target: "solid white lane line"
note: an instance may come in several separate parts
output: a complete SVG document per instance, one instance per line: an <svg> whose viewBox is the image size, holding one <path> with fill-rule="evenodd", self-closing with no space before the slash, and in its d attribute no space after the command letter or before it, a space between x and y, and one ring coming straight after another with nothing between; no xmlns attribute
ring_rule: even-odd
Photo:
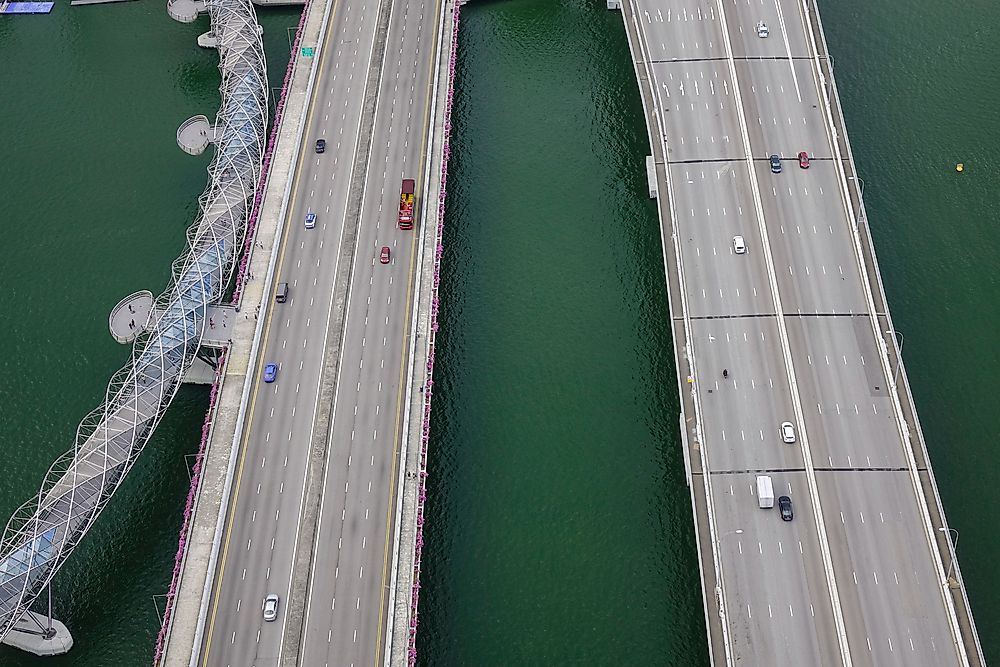
<svg viewBox="0 0 1000 667"><path fill-rule="evenodd" d="M791 72L799 104L802 102L801 92L797 80L794 68L794 63L792 56L783 14L779 0L774 0L775 7L777 11L779 24L781 31Z"/></svg>

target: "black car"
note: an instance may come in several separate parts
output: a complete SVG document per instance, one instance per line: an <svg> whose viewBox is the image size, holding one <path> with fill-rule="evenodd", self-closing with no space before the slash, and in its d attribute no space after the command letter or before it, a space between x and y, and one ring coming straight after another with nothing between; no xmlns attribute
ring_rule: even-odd
<svg viewBox="0 0 1000 667"><path fill-rule="evenodd" d="M778 499L778 503L781 519L784 521L791 521L793 518L793 513L791 500L789 496L780 496Z"/></svg>
<svg viewBox="0 0 1000 667"><path fill-rule="evenodd" d="M325 153L326 143L325 139L316 139L315 149L316 153Z"/></svg>
<svg viewBox="0 0 1000 667"><path fill-rule="evenodd" d="M780 156L777 154L772 154L769 158L771 171L776 174L781 173L782 169Z"/></svg>

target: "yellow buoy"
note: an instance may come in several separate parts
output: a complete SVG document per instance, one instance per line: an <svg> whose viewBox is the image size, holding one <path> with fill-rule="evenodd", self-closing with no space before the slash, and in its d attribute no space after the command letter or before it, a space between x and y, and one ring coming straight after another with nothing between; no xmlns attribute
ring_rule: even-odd
<svg viewBox="0 0 1000 667"><path fill-rule="evenodd" d="M964 171L964 163L958 163L956 166L956 172L960 173Z"/></svg>

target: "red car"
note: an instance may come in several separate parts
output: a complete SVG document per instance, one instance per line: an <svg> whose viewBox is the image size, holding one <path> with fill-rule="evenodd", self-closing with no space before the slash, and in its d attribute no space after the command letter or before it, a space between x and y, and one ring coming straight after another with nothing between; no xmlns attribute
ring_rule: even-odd
<svg viewBox="0 0 1000 667"><path fill-rule="evenodd" d="M810 161L807 152L803 151L798 154L798 160L800 168L804 169L808 169L810 165Z"/></svg>
<svg viewBox="0 0 1000 667"><path fill-rule="evenodd" d="M387 246L382 246L380 254L379 259L382 264L388 264L390 261L390 248Z"/></svg>

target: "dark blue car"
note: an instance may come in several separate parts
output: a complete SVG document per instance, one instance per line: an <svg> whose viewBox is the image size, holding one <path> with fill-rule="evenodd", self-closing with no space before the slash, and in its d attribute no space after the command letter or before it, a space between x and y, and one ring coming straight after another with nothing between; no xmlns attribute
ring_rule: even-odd
<svg viewBox="0 0 1000 667"><path fill-rule="evenodd" d="M773 154L769 156L771 172L776 174L781 173L782 169L781 161L780 156L776 154Z"/></svg>
<svg viewBox="0 0 1000 667"><path fill-rule="evenodd" d="M273 363L269 363L265 365L263 375L263 379L265 383L270 383L275 382L278 368L277 364Z"/></svg>

